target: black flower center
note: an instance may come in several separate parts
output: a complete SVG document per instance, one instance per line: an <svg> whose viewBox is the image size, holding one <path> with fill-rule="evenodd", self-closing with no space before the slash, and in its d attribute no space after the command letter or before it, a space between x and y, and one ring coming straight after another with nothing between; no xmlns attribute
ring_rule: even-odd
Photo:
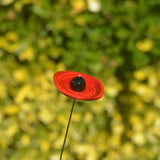
<svg viewBox="0 0 160 160"><path fill-rule="evenodd" d="M78 77L74 77L71 82L70 85L72 90L79 92L84 90L86 85L86 82L85 81L82 77L78 76L80 77L76 76Z"/></svg>

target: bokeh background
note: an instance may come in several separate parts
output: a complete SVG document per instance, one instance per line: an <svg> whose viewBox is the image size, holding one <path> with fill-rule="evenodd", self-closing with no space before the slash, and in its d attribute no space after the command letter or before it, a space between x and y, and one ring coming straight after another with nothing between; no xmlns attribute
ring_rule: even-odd
<svg viewBox="0 0 160 160"><path fill-rule="evenodd" d="M49 0L0 0L0 160L58 160L72 103L72 99L61 94L56 88L53 82L53 76L55 72L63 70L72 70L88 74L100 80L104 86L105 91L103 98L97 101L77 101L72 120L71 126L64 153L62 160L160 160L160 0Z"/></svg>

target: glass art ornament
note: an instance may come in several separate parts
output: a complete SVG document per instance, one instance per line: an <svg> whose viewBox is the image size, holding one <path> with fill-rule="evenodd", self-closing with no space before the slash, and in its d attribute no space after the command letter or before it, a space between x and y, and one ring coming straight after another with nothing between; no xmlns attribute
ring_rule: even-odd
<svg viewBox="0 0 160 160"><path fill-rule="evenodd" d="M104 92L104 89L102 83L97 79L93 77L86 74L81 73L73 71L60 71L55 73L53 78L54 80L55 85L58 89L61 92L67 96L73 98L73 102L70 114L66 131L60 156L59 160L63 159L62 158L63 153L67 137L71 120L74 107L76 100L76 99L81 100L86 100L90 101L92 100L96 100L102 97Z"/></svg>

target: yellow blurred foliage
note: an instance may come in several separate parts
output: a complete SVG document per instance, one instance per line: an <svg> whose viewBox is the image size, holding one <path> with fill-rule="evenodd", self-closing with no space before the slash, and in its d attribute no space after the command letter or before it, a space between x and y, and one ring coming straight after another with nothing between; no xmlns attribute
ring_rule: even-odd
<svg viewBox="0 0 160 160"><path fill-rule="evenodd" d="M32 108L31 104L27 102L23 102L22 104L21 102L21 107L22 113L32 112Z"/></svg>
<svg viewBox="0 0 160 160"><path fill-rule="evenodd" d="M7 140L3 137L0 136L0 147L3 151L3 149L7 149L8 148L8 144Z"/></svg>
<svg viewBox="0 0 160 160"><path fill-rule="evenodd" d="M25 147L30 145L31 144L31 140L29 135L27 134L23 134L20 139L20 142L22 146L26 146Z"/></svg>
<svg viewBox="0 0 160 160"><path fill-rule="evenodd" d="M47 83L47 79L45 75L46 74L40 74L36 76L35 75L35 79L34 77L36 83L42 85L40 86L44 86L43 82L44 83Z"/></svg>
<svg viewBox="0 0 160 160"><path fill-rule="evenodd" d="M48 152L49 151L51 146L50 141L49 141L45 139L40 139L39 142L39 147L42 152Z"/></svg>
<svg viewBox="0 0 160 160"><path fill-rule="evenodd" d="M28 5L32 3L36 3L37 1L37 5L39 1L35 0L19 0L15 2L14 5L14 9L18 12L22 11L23 7L23 6L28 4Z"/></svg>
<svg viewBox="0 0 160 160"><path fill-rule="evenodd" d="M0 81L0 99L4 99L7 95L7 92L6 87L3 82L4 81Z"/></svg>
<svg viewBox="0 0 160 160"><path fill-rule="evenodd" d="M140 85L135 88L135 92L140 96L141 96L144 101L147 102L151 102L153 99L155 95L154 91L146 85Z"/></svg>
<svg viewBox="0 0 160 160"><path fill-rule="evenodd" d="M109 136L108 135L105 131L102 131L95 135L96 137L96 143L94 139L92 142L92 143L96 145L97 149L96 147L97 152L101 153L99 152L105 152L109 149L107 144Z"/></svg>
<svg viewBox="0 0 160 160"><path fill-rule="evenodd" d="M136 47L140 50L144 52L147 52L152 50L153 46L154 45L152 40L150 39L143 39L145 40L139 41L136 43Z"/></svg>
<svg viewBox="0 0 160 160"><path fill-rule="evenodd" d="M61 71L66 70L66 65L65 67L64 63L60 63L62 62L58 63L56 67L56 71Z"/></svg>
<svg viewBox="0 0 160 160"><path fill-rule="evenodd" d="M119 145L120 147L121 137L118 135L111 135L109 139L108 138L108 142L109 146L107 147L112 148L118 148Z"/></svg>
<svg viewBox="0 0 160 160"><path fill-rule="evenodd" d="M134 149L132 143L127 142L127 143L124 144L122 148L122 151L124 155L128 157L132 157L134 153Z"/></svg>
<svg viewBox="0 0 160 160"><path fill-rule="evenodd" d="M85 19L79 16L80 17L76 17L75 20L76 24L81 25L79 26L84 26L86 23Z"/></svg>
<svg viewBox="0 0 160 160"><path fill-rule="evenodd" d="M25 82L29 79L27 70L23 68L19 68L21 69L16 69L13 73L13 78L14 78L16 82Z"/></svg>
<svg viewBox="0 0 160 160"><path fill-rule="evenodd" d="M15 32L9 31L11 32L7 32L5 35L5 38L9 41L15 42L19 41L19 37Z"/></svg>
<svg viewBox="0 0 160 160"><path fill-rule="evenodd" d="M112 126L113 128L112 127L113 134L117 135L121 135L124 131L124 127L122 123L117 123Z"/></svg>
<svg viewBox="0 0 160 160"><path fill-rule="evenodd" d="M99 0L87 0L88 5L88 9L90 12L94 12L95 13L100 11L101 9L101 4Z"/></svg>
<svg viewBox="0 0 160 160"><path fill-rule="evenodd" d="M72 116L72 121L74 122L78 122L82 120L82 114L78 113L75 112Z"/></svg>
<svg viewBox="0 0 160 160"><path fill-rule="evenodd" d="M148 102L154 101L153 100L155 96L155 91L150 88L149 86L145 84L139 83L133 80L132 82L131 80L130 87L131 91L135 92L137 95L141 97L143 101Z"/></svg>
<svg viewBox="0 0 160 160"><path fill-rule="evenodd" d="M15 1L16 0L1 0L1 4L5 6L8 5L9 5Z"/></svg>
<svg viewBox="0 0 160 160"><path fill-rule="evenodd" d="M16 1L14 5L14 9L18 12L20 12L22 10L23 6L23 5L20 1Z"/></svg>
<svg viewBox="0 0 160 160"><path fill-rule="evenodd" d="M19 38L17 34L13 32L7 32L5 35L5 36L0 37L0 48L2 48L4 50L8 51L10 53L14 53L16 50L17 52L17 50L19 46Z"/></svg>
<svg viewBox="0 0 160 160"><path fill-rule="evenodd" d="M30 135L34 135L35 133L36 132L34 127L32 127L28 122L27 124L27 120L24 120L24 122L23 120L21 124L20 122L19 128L27 134Z"/></svg>
<svg viewBox="0 0 160 160"><path fill-rule="evenodd" d="M139 146L145 145L143 144L147 141L146 140L145 136L143 132L135 132L132 137L132 139L133 143L134 143Z"/></svg>
<svg viewBox="0 0 160 160"><path fill-rule="evenodd" d="M4 116L2 112L0 112L0 123L1 123L3 119L3 115Z"/></svg>
<svg viewBox="0 0 160 160"><path fill-rule="evenodd" d="M42 106L38 114L38 116L39 120L46 124L51 123L54 119L55 117L54 116L56 115L52 114L52 112L48 110L45 106Z"/></svg>
<svg viewBox="0 0 160 160"><path fill-rule="evenodd" d="M63 4L67 2L67 0L59 0L61 4L62 3Z"/></svg>
<svg viewBox="0 0 160 160"><path fill-rule="evenodd" d="M154 103L156 107L160 108L160 95L157 94L155 97Z"/></svg>
<svg viewBox="0 0 160 160"><path fill-rule="evenodd" d="M159 80L158 74L157 74L154 72L153 72L149 74L148 79L148 85L153 88L154 88L158 86Z"/></svg>
<svg viewBox="0 0 160 160"><path fill-rule="evenodd" d="M121 159L121 155L116 151L112 150L111 149L107 155L103 160L116 160Z"/></svg>
<svg viewBox="0 0 160 160"><path fill-rule="evenodd" d="M99 159L99 155L107 153L103 158L103 160L114 160L118 158L137 157L133 154L136 152L136 147L140 147L145 148L145 143L150 143L154 144L158 142L160 124L160 119L157 112L151 107L148 111L147 104L153 105L160 109L159 82L160 77L157 71L151 67L149 68L143 68L133 72L133 79L129 81L129 90L132 94L129 96L122 97L119 93L123 89L123 85L118 81L116 77L110 77L105 82L105 96L98 101L91 102L91 107L87 104L90 107L88 112L85 108L85 112L79 112L75 111L72 116L72 121L78 123L82 121L88 127L82 131L78 130L75 130L74 125L70 128L71 138L73 141L68 140L65 146L70 146L71 150L75 154L77 159L95 160ZM52 149L59 150L62 146L65 132L69 116L69 111L66 107L70 106L71 101L68 101L68 98L62 94L52 94L56 89L53 84L53 70L48 69L42 74L37 70L32 77L32 82L30 79L28 72L25 68L16 68L11 72L11 76L14 80L14 83L18 84L17 87L12 95L14 99L15 104L9 105L4 105L4 106L0 115L0 123L2 123L6 115L10 118L17 118L19 123L15 121L8 121L5 127L5 131L3 137L0 131L0 141L5 136L12 138L21 131L25 133L20 136L18 144L23 148L32 148L33 138L37 131L34 126L41 122L54 132L47 134L47 139L39 138L36 139L36 144L39 150L43 154L49 153ZM131 129L126 128L124 121L123 116L116 107L117 107L116 103L113 99L120 96L126 102L128 98L132 108L131 114L129 115L127 123L130 125ZM100 124L102 120L94 118L94 114L99 115L105 112L111 120L107 121L105 125L109 125L111 133L97 129L94 124L99 123L98 127L104 127ZM0 81L0 94L5 98L7 93L7 89L4 81ZM3 150L8 147L8 141L4 140L0 142L0 146ZM59 63L55 67L56 70L60 70L65 68L64 63ZM66 149L63 159L67 159L72 157ZM123 144L123 135L126 134L130 140ZM48 156L49 157L55 159L57 151ZM25 159L33 159L37 156L33 154L33 156L26 156ZM39 104L34 105L31 100L37 100ZM144 118L140 115L145 112ZM80 140L88 142L86 143L81 143ZM49 104L53 102L53 106ZM120 151L113 152L118 149ZM86 137L80 134L83 133Z"/></svg>
<svg viewBox="0 0 160 160"><path fill-rule="evenodd" d="M113 86L107 85L109 86L105 86L105 91L108 96L112 96L113 97L117 96L119 92L121 89L121 85L117 85Z"/></svg>
<svg viewBox="0 0 160 160"><path fill-rule="evenodd" d="M62 146L65 133L65 129L63 127L63 132L60 134L59 135L54 142L53 145L55 149L61 149ZM69 142L67 140L66 142L66 146L67 146Z"/></svg>
<svg viewBox="0 0 160 160"><path fill-rule="evenodd" d="M142 120L138 115L131 115L129 120L132 126L133 130L133 131L137 132L138 131L143 131L144 127L144 123L143 125Z"/></svg>
<svg viewBox="0 0 160 160"><path fill-rule="evenodd" d="M14 99L15 103L19 104L23 102L25 99L26 98L33 98L34 96L32 89L30 85L31 84L24 84L26 85L22 86L23 87L19 89Z"/></svg>
<svg viewBox="0 0 160 160"><path fill-rule="evenodd" d="M34 56L34 51L32 46L28 46L27 48L22 51L19 55L19 59L22 61L27 60L28 61L32 61L33 60L35 55Z"/></svg>
<svg viewBox="0 0 160 160"><path fill-rule="evenodd" d="M73 149L74 152L78 154L80 159L84 159L85 158L87 160L97 160L97 155L96 150L92 145L88 144L76 144L78 145L74 145L72 149Z"/></svg>
<svg viewBox="0 0 160 160"><path fill-rule="evenodd" d="M4 109L4 114L8 115L9 116L15 115L19 113L20 109L19 106L15 105L8 105L10 106L5 106Z"/></svg>
<svg viewBox="0 0 160 160"><path fill-rule="evenodd" d="M38 153L36 149L32 149L34 150L27 150L23 155L21 158L21 160L37 160L38 155ZM41 156L38 158L38 160L43 160Z"/></svg>
<svg viewBox="0 0 160 160"><path fill-rule="evenodd" d="M3 37L0 37L0 48L6 50L7 50L8 46L9 45L7 40Z"/></svg>
<svg viewBox="0 0 160 160"><path fill-rule="evenodd" d="M158 114L157 115L154 122L154 126L158 129L160 128L160 118ZM160 136L160 133L159 134Z"/></svg>
<svg viewBox="0 0 160 160"><path fill-rule="evenodd" d="M43 89L43 91L41 88L39 93L37 92L38 93L34 95L36 95L36 99L40 102L50 102L48 100L52 98L53 98L52 94L51 94L47 91Z"/></svg>
<svg viewBox="0 0 160 160"><path fill-rule="evenodd" d="M11 123L9 127L8 125L8 127L5 131L5 135L8 137L12 137L18 132L19 128L17 123L12 123L12 125Z"/></svg>
<svg viewBox="0 0 160 160"><path fill-rule="evenodd" d="M105 85L104 86L104 90L108 96L115 97L116 97L121 90L122 90L122 86L118 81L116 78L117 77L110 77L107 81Z"/></svg>
<svg viewBox="0 0 160 160"><path fill-rule="evenodd" d="M147 75L144 71L140 70L136 70L133 74L135 79L140 80L145 80L147 77Z"/></svg>
<svg viewBox="0 0 160 160"><path fill-rule="evenodd" d="M36 114L31 111L32 112L27 113L25 119L26 117L26 121L27 121L31 124L36 124L38 121Z"/></svg>
<svg viewBox="0 0 160 160"><path fill-rule="evenodd" d="M49 158L49 160L55 160L59 159L59 154L57 153L52 154Z"/></svg>
<svg viewBox="0 0 160 160"><path fill-rule="evenodd" d="M67 123L69 115L67 114L68 115L60 114L59 114L57 118L58 123L59 123L65 126L67 125Z"/></svg>
<svg viewBox="0 0 160 160"><path fill-rule="evenodd" d="M103 109L104 111L104 107L99 101L95 101L92 105L92 106L91 110L96 113L100 113Z"/></svg>
<svg viewBox="0 0 160 160"><path fill-rule="evenodd" d="M8 52L13 53L17 51L19 46L19 43L12 43L14 44L9 44L7 50Z"/></svg>
<svg viewBox="0 0 160 160"><path fill-rule="evenodd" d="M85 119L83 120L87 123L90 123L93 119L93 114L90 112L86 112L83 118Z"/></svg>
<svg viewBox="0 0 160 160"><path fill-rule="evenodd" d="M78 13L84 11L86 8L86 4L85 0L70 0L70 3L76 13Z"/></svg>
<svg viewBox="0 0 160 160"><path fill-rule="evenodd" d="M154 123L157 116L158 116L156 112L150 111L148 112L146 112L145 116L145 120L144 121L147 126L152 126Z"/></svg>
<svg viewBox="0 0 160 160"><path fill-rule="evenodd" d="M140 99L139 96L135 95L130 98L130 102L132 103L135 110L139 112L142 111L143 111L144 107L143 103Z"/></svg>

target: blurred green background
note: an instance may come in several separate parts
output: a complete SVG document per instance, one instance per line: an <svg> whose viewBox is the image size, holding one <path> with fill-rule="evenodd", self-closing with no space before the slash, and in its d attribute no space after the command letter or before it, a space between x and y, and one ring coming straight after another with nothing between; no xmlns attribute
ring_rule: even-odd
<svg viewBox="0 0 160 160"><path fill-rule="evenodd" d="M72 119L71 126L64 153L63 160L160 160L160 44L160 0L154 0L87 0L0 0L0 160L58 160L72 103L72 99L65 96L58 91L53 82L53 76L55 72L62 70L72 70L88 74L100 80L104 86L105 92L102 99L95 101L77 101Z"/></svg>

